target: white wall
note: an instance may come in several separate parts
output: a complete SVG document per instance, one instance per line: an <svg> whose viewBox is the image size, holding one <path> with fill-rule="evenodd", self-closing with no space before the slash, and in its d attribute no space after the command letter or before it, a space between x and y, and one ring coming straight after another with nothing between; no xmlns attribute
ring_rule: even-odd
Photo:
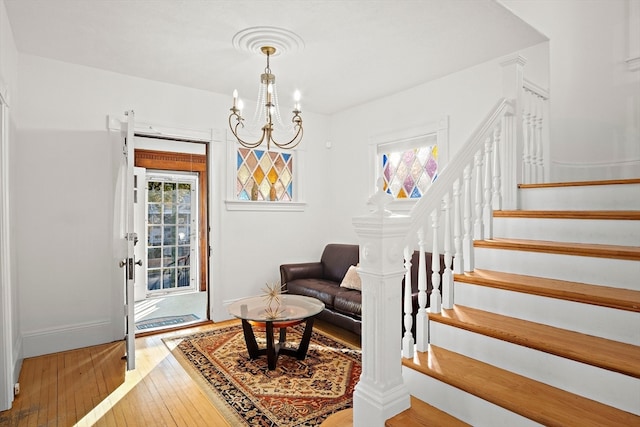
<svg viewBox="0 0 640 427"><path fill-rule="evenodd" d="M121 319L121 292L113 292L112 239L114 184L114 150L106 128L106 116L134 109L136 120L180 128L225 130L230 97L131 77L27 55L19 55L19 68L21 101L15 115L19 141L14 161L16 168L16 207L20 214L14 221L18 235L20 315L26 357L123 338L116 335ZM224 210L226 167L226 146L214 143L214 177L212 206L222 208L213 214L212 246L214 250L211 271L214 321L229 318L222 303L259 292L266 282L279 280L279 263L318 259L328 224L324 221L326 200L323 178L327 155L324 149L326 118L305 112L305 139L302 144L307 158L313 159L302 172L305 180L307 206L305 212L240 212Z"/></svg>
<svg viewBox="0 0 640 427"><path fill-rule="evenodd" d="M2 349L0 357L0 410L8 409L8 403L13 399L12 386L17 381L22 361L22 344L18 314L18 296L15 246L11 243L16 241L14 230L10 228L8 237L10 246L9 253L3 253L4 260L8 261L9 277L8 283L0 282L0 305L2 312L0 316L0 345ZM8 104L8 117L7 128L8 146L2 149L7 149L9 164L11 166L11 154L15 146L16 128L12 110L17 100L17 74L18 56L11 28L7 15L4 1L0 1L0 89L3 98ZM8 198L0 201L0 208L3 208L3 203L8 202L9 222L16 214L11 197L11 185L15 168L10 167L8 173L9 177L8 188ZM8 184L3 182L3 186Z"/></svg>
<svg viewBox="0 0 640 427"><path fill-rule="evenodd" d="M640 177L640 69L630 70L626 62L630 53L630 46L639 44L636 38L640 27L640 14L630 15L632 1L638 10L639 0L569 0L538 2L520 0L499 0L507 7L550 39L550 62L551 118L550 129L552 165L552 180L559 181L626 178Z"/></svg>
<svg viewBox="0 0 640 427"><path fill-rule="evenodd" d="M379 135L387 135L436 121L443 117L449 117L449 158L453 158L472 133L502 96L502 68L499 64L504 57L450 75L401 93L348 110L332 117L331 138L333 145L331 152L331 168L336 172L331 183L334 200L332 236L334 240L358 241L351 223L352 217L367 213L366 203L371 194L371 185L374 179L373 163L367 155L371 139L377 139ZM529 59L524 69L531 68L530 76L534 82L543 87L547 84L547 69L546 42L521 51L522 56ZM440 157L439 162L442 166L446 160Z"/></svg>

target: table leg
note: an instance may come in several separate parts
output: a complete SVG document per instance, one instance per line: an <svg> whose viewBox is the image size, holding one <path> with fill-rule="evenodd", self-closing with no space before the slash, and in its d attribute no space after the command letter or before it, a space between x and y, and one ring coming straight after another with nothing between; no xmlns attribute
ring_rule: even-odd
<svg viewBox="0 0 640 427"><path fill-rule="evenodd" d="M286 327L282 327L281 329L280 327L279 343L282 344L286 342Z"/></svg>
<svg viewBox="0 0 640 427"><path fill-rule="evenodd" d="M299 346L296 355L298 360L305 360L306 356L310 342L310 338L311 338L314 320L314 317L311 317L306 320L306 324L304 332Z"/></svg>
<svg viewBox="0 0 640 427"><path fill-rule="evenodd" d="M259 357L260 353L256 339L251 324L247 320L243 319L242 322L244 336L247 347L248 352L251 359L255 359Z"/></svg>
<svg viewBox="0 0 640 427"><path fill-rule="evenodd" d="M275 347L274 343L274 339L273 322L267 320L266 325L266 335L267 347L266 352L267 356L268 368L270 370L274 370L276 366L277 356Z"/></svg>

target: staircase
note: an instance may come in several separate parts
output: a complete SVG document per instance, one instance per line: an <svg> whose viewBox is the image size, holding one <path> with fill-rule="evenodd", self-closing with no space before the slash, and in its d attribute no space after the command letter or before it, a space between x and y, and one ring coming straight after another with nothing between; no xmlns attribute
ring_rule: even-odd
<svg viewBox="0 0 640 427"><path fill-rule="evenodd" d="M436 314L429 313L429 349L403 360L402 375L411 395L411 408L386 421L387 426L471 425L476 426L640 426L640 179L605 182L523 185L518 189L522 210L513 211L499 210L493 212L493 238L473 242L475 269L471 272L454 275L455 305Z"/></svg>

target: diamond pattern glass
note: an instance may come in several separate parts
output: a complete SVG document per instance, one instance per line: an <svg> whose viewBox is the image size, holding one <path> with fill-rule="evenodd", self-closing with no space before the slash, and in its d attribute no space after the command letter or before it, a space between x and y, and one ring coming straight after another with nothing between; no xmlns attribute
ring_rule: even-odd
<svg viewBox="0 0 640 427"><path fill-rule="evenodd" d="M426 191L433 181L437 178L438 171L437 154L438 156L437 145L414 148L401 152L395 152L385 153L381 155L382 165L382 174L384 182L383 190L392 195L397 199L416 199L421 197Z"/></svg>
<svg viewBox="0 0 640 427"><path fill-rule="evenodd" d="M241 200L289 201L293 201L293 154L254 149L238 148L236 170L236 197Z"/></svg>

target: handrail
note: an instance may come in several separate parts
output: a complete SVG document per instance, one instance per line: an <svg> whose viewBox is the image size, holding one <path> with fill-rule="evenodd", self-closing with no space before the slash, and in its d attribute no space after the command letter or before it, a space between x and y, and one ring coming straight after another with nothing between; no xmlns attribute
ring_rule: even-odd
<svg viewBox="0 0 640 427"><path fill-rule="evenodd" d="M412 224L406 237L414 236L423 225L428 216L434 209L439 208L443 198L451 189L455 181L461 177L464 168L473 160L475 154L481 147L485 140L491 133L503 116L515 114L514 107L512 102L502 97L473 133L459 152L455 155L453 160L439 173L437 178L427 190L411 210L409 215L412 219Z"/></svg>

